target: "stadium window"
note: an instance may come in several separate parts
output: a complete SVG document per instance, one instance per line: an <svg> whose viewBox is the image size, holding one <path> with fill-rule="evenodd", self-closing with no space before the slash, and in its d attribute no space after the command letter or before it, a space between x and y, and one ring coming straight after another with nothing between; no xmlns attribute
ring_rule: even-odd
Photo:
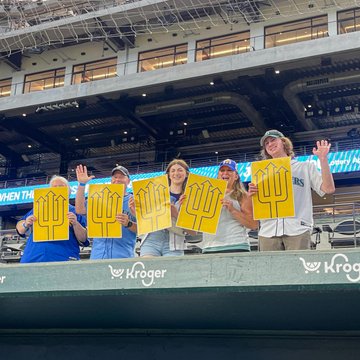
<svg viewBox="0 0 360 360"><path fill-rule="evenodd" d="M274 47L300 42L312 40L329 36L328 35L328 22L327 15L311 18L270 26L265 28L265 48L269 48Z"/></svg>
<svg viewBox="0 0 360 360"><path fill-rule="evenodd" d="M186 64L187 62L187 52L188 48L187 44L182 44L169 47L157 49L149 51L144 52L140 52L138 56L138 72L143 72L147 71L156 70L162 68L172 67L177 65Z"/></svg>
<svg viewBox="0 0 360 360"><path fill-rule="evenodd" d="M10 96L11 92L11 79L3 79L5 80L0 80L0 97L3 97Z"/></svg>
<svg viewBox="0 0 360 360"><path fill-rule="evenodd" d="M25 77L23 93L28 93L45 90L64 86L65 72L65 68L58 69L42 72L26 75Z"/></svg>
<svg viewBox="0 0 360 360"><path fill-rule="evenodd" d="M216 37L203 40L197 41L196 46L196 60L197 62L215 58L238 54L243 53L250 51L250 46L249 42L250 38L250 31L245 31L247 32L242 32L233 34Z"/></svg>
<svg viewBox="0 0 360 360"><path fill-rule="evenodd" d="M344 11L340 11L337 13L338 33L339 34L349 33L351 32L360 31L360 8L355 8L357 9L353 9Z"/></svg>
<svg viewBox="0 0 360 360"><path fill-rule="evenodd" d="M115 57L113 58L80 64L73 67L72 78L72 84L78 84L93 81L111 78L117 76L117 58Z"/></svg>

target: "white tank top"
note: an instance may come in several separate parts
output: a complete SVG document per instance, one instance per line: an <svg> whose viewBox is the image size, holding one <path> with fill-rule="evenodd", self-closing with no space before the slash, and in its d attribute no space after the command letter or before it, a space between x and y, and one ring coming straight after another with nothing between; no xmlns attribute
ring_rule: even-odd
<svg viewBox="0 0 360 360"><path fill-rule="evenodd" d="M239 248L250 250L250 247L248 235L248 231L239 221L235 219L227 209L223 207L221 213L216 235L212 235L204 233L203 234L202 248L205 249L214 247L225 246L233 247L239 245ZM233 205L235 209L240 210L240 206L237 200L231 199L230 194L226 194L225 199L232 201Z"/></svg>

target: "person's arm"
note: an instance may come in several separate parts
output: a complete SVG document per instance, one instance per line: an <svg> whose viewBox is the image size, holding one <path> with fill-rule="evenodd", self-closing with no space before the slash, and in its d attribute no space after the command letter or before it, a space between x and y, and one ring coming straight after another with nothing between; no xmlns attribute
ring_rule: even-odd
<svg viewBox="0 0 360 360"><path fill-rule="evenodd" d="M80 242L83 243L87 241L87 229L80 224L80 223L77 219L77 215L72 212L68 212L67 215L69 221L69 225L73 228L76 239Z"/></svg>
<svg viewBox="0 0 360 360"><path fill-rule="evenodd" d="M228 209L228 210L233 217L235 219L242 225L250 229L258 229L258 221L253 219L253 214L252 201L250 196L246 194L244 196L239 204L240 206L240 210L237 210L233 205L231 200L225 199L222 200L223 206Z"/></svg>
<svg viewBox="0 0 360 360"><path fill-rule="evenodd" d="M92 178L93 180L94 176L89 176L88 174L87 167L82 165L78 165L76 168L76 173L78 182L79 182L76 194L75 203L75 207L77 215L78 214L85 215L86 213L85 198L85 187L88 181L89 182Z"/></svg>
<svg viewBox="0 0 360 360"><path fill-rule="evenodd" d="M331 147L331 144L326 141L328 140L317 141L317 147L313 149L313 154L317 156L320 162L321 168L322 183L320 189L327 194L331 194L335 192L335 186L332 174L331 173L328 160L328 154Z"/></svg>
<svg viewBox="0 0 360 360"><path fill-rule="evenodd" d="M131 231L135 233L137 232L137 226L136 222L131 221L128 215L123 213L121 214L117 214L116 217L115 216L117 222L127 228Z"/></svg>
<svg viewBox="0 0 360 360"><path fill-rule="evenodd" d="M36 220L36 218L33 214L29 216L25 218L27 219L23 219L19 221L16 225L16 229L19 235L24 236L25 236L28 231L30 231L31 228L33 224Z"/></svg>

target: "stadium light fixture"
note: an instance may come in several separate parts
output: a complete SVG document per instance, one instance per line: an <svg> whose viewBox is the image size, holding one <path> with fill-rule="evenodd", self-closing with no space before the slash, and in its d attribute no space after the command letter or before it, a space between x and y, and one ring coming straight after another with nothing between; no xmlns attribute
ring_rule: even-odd
<svg viewBox="0 0 360 360"><path fill-rule="evenodd" d="M63 102L50 104L39 106L36 108L35 112L37 113L41 113L45 111L64 110L62 109L73 108L82 108L86 106L86 102L87 101L83 100L78 101L74 100L74 101Z"/></svg>

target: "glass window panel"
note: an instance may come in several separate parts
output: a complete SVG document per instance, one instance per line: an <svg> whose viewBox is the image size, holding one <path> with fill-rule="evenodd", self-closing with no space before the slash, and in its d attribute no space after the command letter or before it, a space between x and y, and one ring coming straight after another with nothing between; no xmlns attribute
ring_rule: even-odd
<svg viewBox="0 0 360 360"><path fill-rule="evenodd" d="M327 16L322 16L320 17L308 19L273 26L265 28L265 47L267 48L284 45L296 42L306 41L328 36L328 31Z"/></svg>
<svg viewBox="0 0 360 360"><path fill-rule="evenodd" d="M72 79L72 84L80 84L82 81L82 74L80 73L81 74L77 73L79 74L73 74Z"/></svg>
<svg viewBox="0 0 360 360"><path fill-rule="evenodd" d="M112 58L103 60L84 64L74 66L73 69L72 84L78 84L86 82L99 80L117 76L117 58Z"/></svg>
<svg viewBox="0 0 360 360"><path fill-rule="evenodd" d="M244 32L242 33L232 34L205 40L197 42L196 51L196 61L201 61L206 60L211 58L215 58L237 54L244 52L249 51L250 47L249 44L249 40L250 32Z"/></svg>
<svg viewBox="0 0 360 360"><path fill-rule="evenodd" d="M35 91L39 91L62 86L64 85L65 68L61 68L63 69L58 69L39 73L26 75L24 85L24 93L27 93Z"/></svg>
<svg viewBox="0 0 360 360"><path fill-rule="evenodd" d="M139 53L138 62L138 72L141 72L155 70L160 68L164 68L187 63L187 43L182 45L175 46L159 49L153 50L141 53Z"/></svg>
<svg viewBox="0 0 360 360"><path fill-rule="evenodd" d="M338 12L338 33L340 34L353 32L358 31L360 30L360 9L351 9L353 10L341 11L343 12Z"/></svg>
<svg viewBox="0 0 360 360"><path fill-rule="evenodd" d="M312 24L313 26L318 25L322 25L327 24L327 16L320 16L322 17L313 18L312 20Z"/></svg>
<svg viewBox="0 0 360 360"><path fill-rule="evenodd" d="M11 92L11 79L7 79L5 80L1 80L0 83L0 97L3 97L10 96Z"/></svg>

